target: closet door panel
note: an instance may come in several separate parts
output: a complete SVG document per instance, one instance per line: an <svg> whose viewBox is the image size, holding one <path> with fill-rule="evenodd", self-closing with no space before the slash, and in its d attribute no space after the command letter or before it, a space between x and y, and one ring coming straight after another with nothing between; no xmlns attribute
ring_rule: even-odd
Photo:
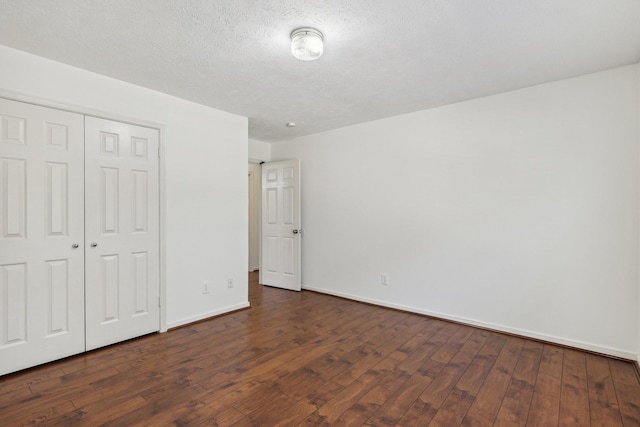
<svg viewBox="0 0 640 427"><path fill-rule="evenodd" d="M84 120L82 115L4 99L0 100L0 375L54 360L84 351L84 161Z"/></svg>
<svg viewBox="0 0 640 427"><path fill-rule="evenodd" d="M90 117L86 117L86 230L87 349L93 349L159 330L159 237L158 130Z"/></svg>

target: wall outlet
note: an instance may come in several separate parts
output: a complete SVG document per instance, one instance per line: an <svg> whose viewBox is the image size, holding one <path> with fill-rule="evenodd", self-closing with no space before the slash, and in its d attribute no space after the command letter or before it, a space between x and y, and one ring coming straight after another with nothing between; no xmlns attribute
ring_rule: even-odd
<svg viewBox="0 0 640 427"><path fill-rule="evenodd" d="M210 282L206 281L202 283L202 294L208 294L210 291L209 287L209 283Z"/></svg>
<svg viewBox="0 0 640 427"><path fill-rule="evenodd" d="M233 288L234 284L233 283L233 279L231 278L230 277L227 281L227 287L229 288Z"/></svg>
<svg viewBox="0 0 640 427"><path fill-rule="evenodd" d="M388 275L386 274L382 274L381 276L380 283L383 285L388 285Z"/></svg>

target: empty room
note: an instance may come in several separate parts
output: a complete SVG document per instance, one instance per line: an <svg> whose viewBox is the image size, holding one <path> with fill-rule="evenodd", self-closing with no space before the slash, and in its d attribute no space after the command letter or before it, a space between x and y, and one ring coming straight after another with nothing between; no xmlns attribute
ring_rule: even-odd
<svg viewBox="0 0 640 427"><path fill-rule="evenodd" d="M640 426L640 2L636 0L310 0L306 1L126 0L0 0L0 425L223 426Z"/></svg>

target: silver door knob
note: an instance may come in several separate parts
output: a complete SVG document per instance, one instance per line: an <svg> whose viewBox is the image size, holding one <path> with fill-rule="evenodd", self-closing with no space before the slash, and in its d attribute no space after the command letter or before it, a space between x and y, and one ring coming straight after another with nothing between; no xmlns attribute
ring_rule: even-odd
<svg viewBox="0 0 640 427"><path fill-rule="evenodd" d="M74 243L73 245L72 243L72 248L75 249L79 248L79 244L78 243Z"/></svg>
<svg viewBox="0 0 640 427"><path fill-rule="evenodd" d="M293 234L298 234L300 230L296 229L294 229L293 232Z"/></svg>
<svg viewBox="0 0 640 427"><path fill-rule="evenodd" d="M92 242L91 245L91 247L95 248L96 247L99 245L95 242Z"/></svg>

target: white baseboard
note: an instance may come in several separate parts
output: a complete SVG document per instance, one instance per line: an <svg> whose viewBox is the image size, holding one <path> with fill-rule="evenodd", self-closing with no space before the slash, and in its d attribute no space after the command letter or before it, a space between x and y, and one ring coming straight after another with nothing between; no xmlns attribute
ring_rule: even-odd
<svg viewBox="0 0 640 427"><path fill-rule="evenodd" d="M249 301L235 305L226 307L216 310L208 312L202 314L181 319L177 321L170 322L166 325L168 329L174 328L209 318L241 309L249 307L250 305Z"/></svg>
<svg viewBox="0 0 640 427"><path fill-rule="evenodd" d="M544 341L570 347L607 355L632 361L640 360L640 355L632 352L583 342L530 331L476 320L423 309L415 307L407 306L363 297L356 295L310 286L303 285L302 289L336 296L352 300L413 313L420 314L468 325L496 331Z"/></svg>

